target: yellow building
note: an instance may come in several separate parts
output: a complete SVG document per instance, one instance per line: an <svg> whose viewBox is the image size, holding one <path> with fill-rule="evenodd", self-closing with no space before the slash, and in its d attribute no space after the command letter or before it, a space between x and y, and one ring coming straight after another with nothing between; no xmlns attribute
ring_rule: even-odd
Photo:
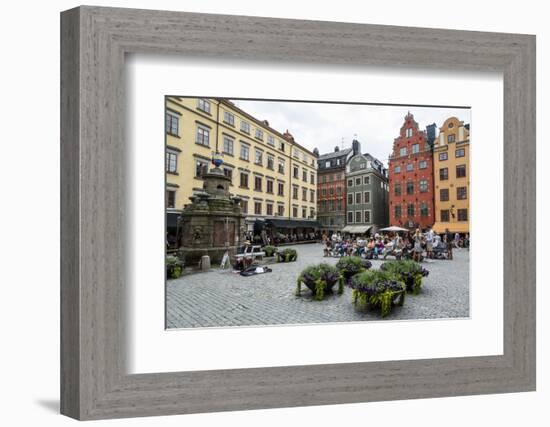
<svg viewBox="0 0 550 427"><path fill-rule="evenodd" d="M470 144L469 131L469 125L455 117L450 117L444 123L440 129L439 135L434 144L435 218L434 231L438 233L449 231L455 233L469 233L470 200L469 177L469 148Z"/></svg>
<svg viewBox="0 0 550 427"><path fill-rule="evenodd" d="M250 231L257 219L268 219L284 228L284 220L291 221L295 229L301 225L306 226L316 218L317 155L297 143L289 132L282 133L270 127L267 121L262 121L242 110L229 100L213 98L191 98L166 96L166 211L174 213L180 212L193 193L202 189L201 175L210 168L212 156L216 152L222 153L224 173L232 178L231 193L244 199L242 205Z"/></svg>

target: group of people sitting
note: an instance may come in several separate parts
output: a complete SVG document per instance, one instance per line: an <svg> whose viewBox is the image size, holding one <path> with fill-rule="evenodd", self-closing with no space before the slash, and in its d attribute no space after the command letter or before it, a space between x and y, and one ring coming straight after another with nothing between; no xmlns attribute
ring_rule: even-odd
<svg viewBox="0 0 550 427"><path fill-rule="evenodd" d="M469 242L467 236L459 242L456 237L447 232L440 235L429 229L423 234L419 228L414 233L408 232L402 236L397 233L381 235L377 233L373 236L367 237L344 238L338 233L333 234L330 239L324 235L324 256L358 256L368 259L386 259L389 255L398 258L412 259L419 262L423 260L425 256L431 259L453 259L453 247L463 246L467 247L464 242Z"/></svg>

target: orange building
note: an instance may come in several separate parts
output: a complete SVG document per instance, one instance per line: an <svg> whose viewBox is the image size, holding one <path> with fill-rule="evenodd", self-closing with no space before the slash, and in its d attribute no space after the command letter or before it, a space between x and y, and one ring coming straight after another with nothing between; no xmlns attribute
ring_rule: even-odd
<svg viewBox="0 0 550 427"><path fill-rule="evenodd" d="M434 231L438 233L446 232L447 228L450 232L469 233L470 199L469 158L470 126L462 121L455 117L450 117L442 124L438 137L435 141L433 154L435 193L435 223L433 227Z"/></svg>

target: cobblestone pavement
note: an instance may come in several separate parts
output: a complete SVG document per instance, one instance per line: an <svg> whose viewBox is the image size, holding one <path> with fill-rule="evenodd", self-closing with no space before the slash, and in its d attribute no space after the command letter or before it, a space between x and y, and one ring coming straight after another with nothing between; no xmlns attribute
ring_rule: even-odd
<svg viewBox="0 0 550 427"><path fill-rule="evenodd" d="M294 245L298 252L298 262L271 264L273 272L244 278L230 271L213 270L209 272L188 274L178 279L168 281L166 288L167 306L167 328L217 327L238 326L362 321L382 319L377 311L357 311L351 303L351 290L346 287L342 295L327 295L324 301L313 301L309 291L304 285L301 298L294 295L297 277L305 266L321 262L336 263L337 258L324 258L321 244ZM422 265L431 272L423 281L422 293L415 296L408 294L403 307L395 307L384 320L423 319L469 317L469 252L464 249L454 250L454 260L425 260ZM373 268L378 268L382 261L373 260Z"/></svg>

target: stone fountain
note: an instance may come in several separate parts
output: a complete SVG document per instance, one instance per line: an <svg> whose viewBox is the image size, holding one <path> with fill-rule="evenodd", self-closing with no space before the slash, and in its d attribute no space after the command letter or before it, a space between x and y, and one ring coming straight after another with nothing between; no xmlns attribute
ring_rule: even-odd
<svg viewBox="0 0 550 427"><path fill-rule="evenodd" d="M219 264L227 251L231 257L235 254L244 238L245 231L244 218L241 209L241 198L230 195L229 188L232 179L225 176L220 166L222 160L215 160L213 168L203 175L203 190L190 197L191 203L185 206L180 217L180 232L178 237L179 245L178 256L189 266L196 266L204 255L208 255L212 264Z"/></svg>

